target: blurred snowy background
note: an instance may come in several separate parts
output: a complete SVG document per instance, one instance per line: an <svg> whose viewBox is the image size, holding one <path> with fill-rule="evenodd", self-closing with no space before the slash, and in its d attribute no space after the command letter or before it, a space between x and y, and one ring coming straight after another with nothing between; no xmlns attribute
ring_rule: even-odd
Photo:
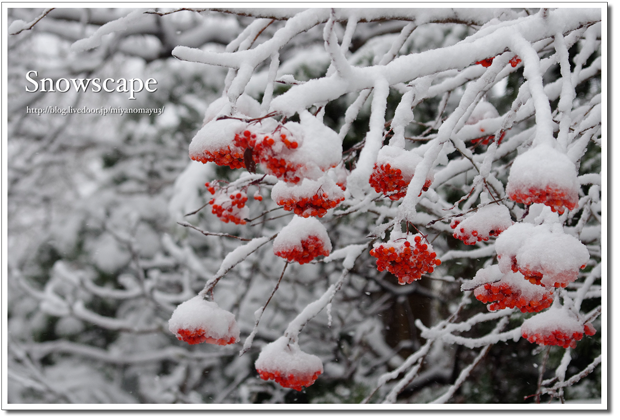
<svg viewBox="0 0 620 420"><path fill-rule="evenodd" d="M599 320L601 288L601 24L590 13L561 15L547 12L554 23L565 18L562 45L556 53L552 29L544 28L528 37L545 68L539 81L552 108L555 132L568 136L559 114L570 114L570 141L581 146L579 205L562 220L566 231L586 245L590 256L577 281L565 290L581 304L581 316L590 317L598 333L579 342L575 349L551 349L497 334L502 329L514 332L529 315L507 309L488 323L469 320L489 310L472 296L462 300L461 283L498 260L489 244L466 245L452 237L451 220L482 201L472 162L492 164L493 185L503 191L513 160L530 146L536 124L533 100L525 91L523 64L491 74L477 62L505 51L492 32L542 17L540 9L466 10L365 9L305 14L301 9L139 12L128 9L8 9L8 85L8 202L8 403L143 403L358 403L371 395L370 402L427 403L443 396L450 403L519 403L539 390L583 373L578 384L551 390L541 397L599 401L601 393L601 325ZM173 308L196 295L219 269L222 259L240 244L235 238L203 235L177 222L190 223L203 229L252 239L276 233L291 220L291 213L280 209L244 226L223 223L207 209L186 217L211 199L204 184L215 179L235 181L240 171L189 160L187 146L201 127L208 107L230 86L264 104L309 81L346 70L323 33L331 15L333 32L346 62L360 68L380 68L398 57L436 50L438 58L420 64L420 80L392 81L385 91L385 115L374 120L377 96L362 88L363 80L352 78L333 99L297 95L275 104L320 112L326 125L341 135L348 170L355 166L366 138L388 139L389 124L407 90L417 92L412 118L403 132L409 149L427 147L454 110L472 113L477 102L491 106L459 124L458 144L434 163L435 184L417 203L416 223L429 237L443 265L414 284L399 286L394 276L376 271L375 259L364 250L329 310L324 310L306 325L299 340L303 350L321 358L325 371L313 386L299 392L260 380L253 366L262 346L278 339L292 319L341 277L341 262L289 266L262 319L251 350L239 357L238 353L255 324L254 312L265 304L285 265L266 245L227 274L214 291L219 305L234 313L241 330L241 343L231 346L187 345L167 330ZM368 236L396 215L397 204L366 188L356 212L352 201L322 219L335 250L369 242ZM27 71L36 69L39 78L156 78L157 92L141 92L133 102L124 93L25 93ZM188 49L216 52L257 51L266 58L248 70L190 62ZM162 107L162 115L28 114L25 107ZM251 219L278 206L267 199L248 203ZM468 86L486 78L471 107L461 105ZM423 336L419 323L429 329L443 321L458 326L442 334ZM501 148L481 143L500 129L507 132ZM511 203L512 218L525 221L524 208ZM559 96L572 88L573 100L562 109ZM179 60L171 54L177 46L188 47ZM332 94L327 83L314 92L319 96ZM408 70L391 68L396 79ZM456 45L464 45L463 55L453 53ZM564 53L571 68L560 68ZM260 192L267 197L271 186L261 186Z"/></svg>

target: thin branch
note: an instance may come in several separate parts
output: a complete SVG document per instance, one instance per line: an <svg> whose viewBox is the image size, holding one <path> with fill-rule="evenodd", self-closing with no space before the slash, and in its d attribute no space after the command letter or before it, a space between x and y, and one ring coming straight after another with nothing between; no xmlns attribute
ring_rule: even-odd
<svg viewBox="0 0 620 420"><path fill-rule="evenodd" d="M16 32L9 34L12 35L17 35L26 30L31 30L35 25L52 11L56 8L49 8L44 11L40 16L29 24L29 26L23 28Z"/></svg>
<svg viewBox="0 0 620 420"><path fill-rule="evenodd" d="M208 232L186 222L177 222L177 224L182 225L180 226L191 228L201 233L206 236L212 236L227 237L240 240L241 241L251 241L252 239L243 238L229 234L221 233Z"/></svg>

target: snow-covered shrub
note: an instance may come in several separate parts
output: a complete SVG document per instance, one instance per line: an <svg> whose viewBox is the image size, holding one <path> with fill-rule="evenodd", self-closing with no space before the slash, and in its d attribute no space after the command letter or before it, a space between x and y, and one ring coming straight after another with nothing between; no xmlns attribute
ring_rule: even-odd
<svg viewBox="0 0 620 420"><path fill-rule="evenodd" d="M9 115L9 338L9 402L272 403L300 402L373 403L499 403L564 399L564 389L580 381L601 394L601 315L605 268L603 257L602 123L603 9L581 8L536 9L356 8L269 9L228 7L211 9L73 10L12 9L9 19L9 103L45 105L55 101L101 100L105 106L120 102L114 95L24 95L17 70L35 65L33 51L52 39L60 54L37 68L55 78L133 71L159 79L158 91L138 98L141 106L166 108L159 115L93 116L26 115L11 108ZM89 369L100 369L94 394L70 392Z"/></svg>

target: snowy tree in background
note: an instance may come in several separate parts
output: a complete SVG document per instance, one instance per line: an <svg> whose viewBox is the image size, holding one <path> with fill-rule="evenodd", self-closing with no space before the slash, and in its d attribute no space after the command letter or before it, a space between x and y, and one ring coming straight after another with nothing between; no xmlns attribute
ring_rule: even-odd
<svg viewBox="0 0 620 420"><path fill-rule="evenodd" d="M529 403L602 398L602 288L605 284L602 231L602 124L603 10L599 9L313 9L9 9L8 49L8 353L9 403L410 403ZM35 68L40 78L156 78L159 89L130 100L125 95L88 92L24 92L25 74ZM118 115L26 113L24 109L49 107L158 107L163 113Z"/></svg>

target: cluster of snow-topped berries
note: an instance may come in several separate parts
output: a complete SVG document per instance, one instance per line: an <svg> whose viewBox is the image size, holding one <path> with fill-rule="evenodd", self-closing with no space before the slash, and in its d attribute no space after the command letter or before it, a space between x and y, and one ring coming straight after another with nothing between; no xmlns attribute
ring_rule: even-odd
<svg viewBox="0 0 620 420"><path fill-rule="evenodd" d="M399 284L408 284L420 279L423 274L433 272L435 267L442 263L438 258L432 247L419 233L415 235L408 235L398 238L391 238L388 242L375 244L369 254L377 259L377 270L382 271L387 270L398 278Z"/></svg>
<svg viewBox="0 0 620 420"><path fill-rule="evenodd" d="M538 312L547 308L553 303L553 290L530 284L520 273L510 273L506 274L502 273L497 265L492 265L477 272L472 282L480 285L474 289L474 295L481 302L487 304L490 311L495 311L508 308L518 308L522 313L531 312Z"/></svg>
<svg viewBox="0 0 620 420"><path fill-rule="evenodd" d="M454 218L449 226L454 230L453 236L468 245L473 245L479 241L488 241L490 237L496 237L513 224L511 219L509 210L503 205L490 204L482 206L474 213L466 218Z"/></svg>
<svg viewBox="0 0 620 420"><path fill-rule="evenodd" d="M235 318L233 314L220 308L215 302L205 300L202 296L197 296L189 300L180 304L174 311L169 321L169 329L177 338L190 344L197 344L205 342L210 344L225 345L236 343L239 339L239 328L236 323Z"/></svg>
<svg viewBox="0 0 620 420"><path fill-rule="evenodd" d="M579 195L579 185L575 165L566 155L548 144L542 144L531 149L516 158L511 168L506 191L511 200L528 205L535 203L540 203L550 207L553 212L563 214L565 209L572 210L577 206Z"/></svg>
<svg viewBox="0 0 620 420"><path fill-rule="evenodd" d="M596 331L591 323L585 323L579 319L576 314L565 306L554 305L550 309L543 313L538 314L528 319L522 324L521 329L522 337L532 343L536 343L540 345L551 345L560 346L564 348L575 348L577 342L583 338L584 334L590 336L594 335Z"/></svg>
<svg viewBox="0 0 620 420"><path fill-rule="evenodd" d="M553 225L545 224L536 226L529 223L522 222L511 226L499 236L495 244L502 273L519 272L531 283L549 288L554 287L565 287L570 283L577 279L580 269L584 269L590 257L587 248L576 238L563 232L560 224Z"/></svg>
<svg viewBox="0 0 620 420"><path fill-rule="evenodd" d="M213 183L207 183L208 189L215 196L208 202L212 207L212 213L218 217L222 221L226 223L231 222L241 225L245 225L247 223L244 219L248 217L249 211L245 205L247 201L247 195L245 191L232 189L224 190L217 190Z"/></svg>
<svg viewBox="0 0 620 420"><path fill-rule="evenodd" d="M266 380L273 380L283 387L301 391L303 387L308 387L314 383L319 375L323 373L323 366L321 360L316 356L308 354L300 350L299 345L295 342L291 342L288 337L282 337L264 347L255 363L255 367L261 379Z"/></svg>
<svg viewBox="0 0 620 420"><path fill-rule="evenodd" d="M328 210L335 207L344 200L344 195L342 189L337 186L331 178L325 175L317 180L305 179L298 185L293 185L280 182L275 185L272 191L272 198L278 205L282 205L286 211L292 211L297 215L304 217L322 217L326 214Z"/></svg>
<svg viewBox="0 0 620 420"><path fill-rule="evenodd" d="M376 192L385 194L389 199L394 201L402 198L406 195L408 186L414 175L414 171L417 165L421 162L422 158L414 151L410 151L394 146L384 146L379 152L373 171L369 179L370 185L374 188ZM421 191L427 191L432 183L432 176L426 179Z"/></svg>
<svg viewBox="0 0 620 420"><path fill-rule="evenodd" d="M309 262L320 255L329 256L332 249L331 242L325 228L317 219L294 216L291 222L285 227L280 232L274 241L273 248L275 255L285 259L290 262L294 261L300 264L304 264Z"/></svg>

